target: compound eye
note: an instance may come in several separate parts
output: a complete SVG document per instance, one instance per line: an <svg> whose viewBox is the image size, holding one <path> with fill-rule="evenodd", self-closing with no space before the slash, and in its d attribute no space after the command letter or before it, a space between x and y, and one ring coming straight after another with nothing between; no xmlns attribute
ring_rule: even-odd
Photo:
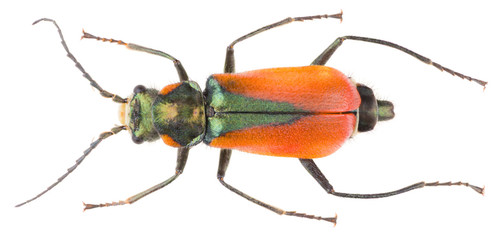
<svg viewBox="0 0 495 240"><path fill-rule="evenodd" d="M138 85L134 88L133 92L136 94L141 93L146 91L146 87L145 87L142 85Z"/></svg>
<svg viewBox="0 0 495 240"><path fill-rule="evenodd" d="M135 144L139 144L143 143L143 139L140 137L138 137L133 134L132 136L132 140Z"/></svg>

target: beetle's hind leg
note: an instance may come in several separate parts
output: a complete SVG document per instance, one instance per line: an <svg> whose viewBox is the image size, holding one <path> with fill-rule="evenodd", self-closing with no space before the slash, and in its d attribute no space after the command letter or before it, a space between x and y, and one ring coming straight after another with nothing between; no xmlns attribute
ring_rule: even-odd
<svg viewBox="0 0 495 240"><path fill-rule="evenodd" d="M248 200L258 205L276 213L280 215L296 216L299 217L318 220L322 220L330 222L336 224L336 217L324 217L309 215L304 213L300 213L293 211L286 211L276 207L263 202L257 199L252 197L237 189L232 186L224 181L225 174L227 169L232 152L232 150L228 149L221 149L219 166L217 174L217 177L221 184L231 191Z"/></svg>
<svg viewBox="0 0 495 240"><path fill-rule="evenodd" d="M383 40L371 38L356 36L342 36L344 37L339 37L326 48L310 65L325 65L330 58L337 49L342 45L345 40L349 40L360 41L364 42L373 43L385 46L398 50L407 54L413 57L426 64L431 65L435 67L441 71L444 71L460 78L475 82L480 85L484 87L486 86L487 82L468 76L443 66L437 63L426 57L397 44Z"/></svg>
<svg viewBox="0 0 495 240"><path fill-rule="evenodd" d="M387 197L404 193L412 190L430 186L464 186L469 187L481 194L485 193L484 192L484 188L477 187L468 183L460 182L441 182L432 182L428 183L424 182L419 182L403 188L394 191L382 193L364 194L344 193L340 192L336 192L333 187L329 182L324 175L317 166L312 159L299 159L302 164L305 168L322 187L328 193L336 196L350 198L359 198L363 199L376 198L380 198Z"/></svg>

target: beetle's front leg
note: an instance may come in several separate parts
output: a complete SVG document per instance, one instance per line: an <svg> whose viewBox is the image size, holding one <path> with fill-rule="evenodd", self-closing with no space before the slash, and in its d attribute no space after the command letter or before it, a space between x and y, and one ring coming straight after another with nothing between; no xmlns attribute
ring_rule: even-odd
<svg viewBox="0 0 495 240"><path fill-rule="evenodd" d="M146 196L151 193L160 189L166 186L172 182L182 173L186 163L188 157L189 149L188 147L182 147L178 149L176 170L174 175L166 180L142 192L130 197L123 201L122 200L117 202L98 204L88 204L84 203L84 210L102 207L116 206L119 205L131 204Z"/></svg>
<svg viewBox="0 0 495 240"><path fill-rule="evenodd" d="M117 44L126 46L129 49L143 52L159 56L164 57L172 61L173 62L179 76L180 81L185 81L189 80L189 78L183 66L180 61L169 54L162 51L157 50L131 43L127 43L121 40L117 40L110 38L105 38L97 36L91 34L86 32L83 29L83 35L81 39L85 38L90 39L94 39L100 41L113 43L117 43Z"/></svg>

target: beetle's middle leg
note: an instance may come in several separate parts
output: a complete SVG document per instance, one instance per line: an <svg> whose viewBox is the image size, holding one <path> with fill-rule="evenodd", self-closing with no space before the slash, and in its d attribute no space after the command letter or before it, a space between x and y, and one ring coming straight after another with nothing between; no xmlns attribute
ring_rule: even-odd
<svg viewBox="0 0 495 240"><path fill-rule="evenodd" d="M217 174L217 177L221 184L231 191L248 200L258 205L276 213L280 215L294 216L311 219L328 221L329 222L336 223L336 217L324 217L309 215L304 213L300 213L293 211L286 211L276 207L263 202L257 199L252 197L237 189L232 186L224 181L225 174L229 163L232 152L232 150L228 149L221 149L219 166Z"/></svg>
<svg viewBox="0 0 495 240"><path fill-rule="evenodd" d="M387 197L404 193L412 190L430 186L460 186L462 185L471 188L482 195L484 192L484 188L477 187L468 183L460 182L442 182L444 183L436 182L432 182L428 183L424 182L419 182L403 188L394 191L382 193L364 194L344 193L340 192L336 192L333 187L329 182L324 175L317 166L312 159L299 159L302 164L305 168L315 179L323 188L327 193L340 197L353 198L369 199L370 198L380 198Z"/></svg>
<svg viewBox="0 0 495 240"><path fill-rule="evenodd" d="M239 38L234 41L227 47L226 58L224 68L224 73L235 73L235 69L234 48L233 50L234 45L240 42L256 35L263 32L295 21L299 21L301 22L307 20L311 20L325 18L334 18L342 20L342 10L339 14L325 15L320 15L301 17L289 17L278 22L265 26L247 34Z"/></svg>

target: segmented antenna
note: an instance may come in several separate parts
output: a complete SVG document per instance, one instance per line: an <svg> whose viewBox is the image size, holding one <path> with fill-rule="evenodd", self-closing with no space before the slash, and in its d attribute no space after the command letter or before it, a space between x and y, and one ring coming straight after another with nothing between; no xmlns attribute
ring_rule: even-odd
<svg viewBox="0 0 495 240"><path fill-rule="evenodd" d="M76 67L83 73L83 77L85 77L90 83L90 85L97 89L103 97L107 98L111 98L114 102L121 103L126 103L127 99L119 96L115 94L109 92L101 88L98 83L94 80L92 78L85 70L82 66L72 54L69 50L67 45L65 41L61 30L55 21L51 19L45 18L43 18L33 22L33 26L34 25L42 21L48 21L53 23L57 29L61 40L61 43L67 53L67 57L71 59L75 64Z"/></svg>
<svg viewBox="0 0 495 240"><path fill-rule="evenodd" d="M43 195L61 182L72 172L79 166L82 162L91 152L94 149L105 139L120 132L121 131L127 129L127 127L125 126L119 126L111 129L110 131L101 133L98 139L91 143L89 148L84 151L82 156L77 159L75 164L71 167L67 169L67 172L57 179L57 181L49 186L48 188L40 193L34 197L26 201L15 206L16 207L20 207L30 202L35 200Z"/></svg>

